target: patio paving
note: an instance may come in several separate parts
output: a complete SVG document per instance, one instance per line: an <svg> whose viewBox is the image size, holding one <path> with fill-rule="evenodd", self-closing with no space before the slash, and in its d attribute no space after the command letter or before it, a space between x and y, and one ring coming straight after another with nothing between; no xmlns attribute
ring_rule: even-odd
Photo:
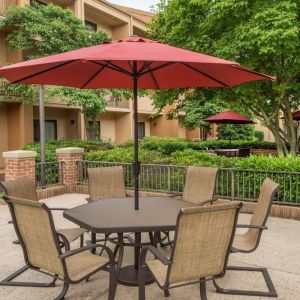
<svg viewBox="0 0 300 300"><path fill-rule="evenodd" d="M231 254L229 264L236 265L263 266L267 267L279 295L277 299L288 300L300 299L300 221L270 218L267 224L270 229L264 232L260 246L257 251L251 254ZM21 247L12 243L16 238L12 224L7 223L10 219L7 205L0 205L0 239L1 243L0 254L0 279L6 277L24 264ZM107 299L108 281L108 274L104 272L99 272L92 277L88 283L84 282L76 285L71 285L65 299ZM55 288L5 287L0 287L0 300L47 299L53 299L58 295L62 287L62 283L59 280ZM258 289L265 289L261 276L252 273L248 274L237 272L228 272L220 282L224 287ZM69 194L44 200L49 207L73 207L85 203L86 195L78 194ZM199 299L199 291L198 284L170 290L171 295L168 299L181 300L187 299L191 300ZM116 298L121 300L130 299L137 299L137 288L118 285L117 289ZM208 282L207 286L208 298L212 300L217 299L266 299L258 297L236 296L226 296L216 293L212 283ZM155 283L146 287L146 299L153 300L165 299L163 293ZM62 213L58 211L53 211L54 219L57 228L63 228L74 227L74 225L62 217ZM21 277L26 280L48 280L46 276L35 272L29 271ZM124 265L129 264L133 261L133 249L125 249ZM248 223L250 215L241 215L239 223ZM71 245L77 248L80 243L76 242ZM167 252L170 250L162 249Z"/></svg>

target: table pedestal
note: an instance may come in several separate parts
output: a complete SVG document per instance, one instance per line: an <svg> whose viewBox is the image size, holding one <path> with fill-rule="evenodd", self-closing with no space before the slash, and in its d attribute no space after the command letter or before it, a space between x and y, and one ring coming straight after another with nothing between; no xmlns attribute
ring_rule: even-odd
<svg viewBox="0 0 300 300"><path fill-rule="evenodd" d="M118 280L119 283L128 286L138 286L138 276L139 260L141 248L141 233L135 233L135 238L133 246L134 248L134 265L129 265L121 268L119 273ZM147 268L145 271L145 283L146 285L151 284L155 281L154 280L149 270Z"/></svg>

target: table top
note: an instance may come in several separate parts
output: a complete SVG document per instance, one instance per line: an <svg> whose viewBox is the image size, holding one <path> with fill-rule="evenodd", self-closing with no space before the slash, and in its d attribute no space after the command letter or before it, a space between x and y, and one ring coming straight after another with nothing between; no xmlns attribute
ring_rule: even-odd
<svg viewBox="0 0 300 300"><path fill-rule="evenodd" d="M130 198L114 198L104 199L76 207L66 211L63 214L65 218L84 228L96 233L115 233L134 232L167 231L175 229L178 212L182 208L195 205L195 204L168 197L140 197L140 210L134 210L134 198L128 197Z"/></svg>
<svg viewBox="0 0 300 300"><path fill-rule="evenodd" d="M222 152L230 152L231 150L231 152L235 151L239 151L239 149L215 149L215 151Z"/></svg>

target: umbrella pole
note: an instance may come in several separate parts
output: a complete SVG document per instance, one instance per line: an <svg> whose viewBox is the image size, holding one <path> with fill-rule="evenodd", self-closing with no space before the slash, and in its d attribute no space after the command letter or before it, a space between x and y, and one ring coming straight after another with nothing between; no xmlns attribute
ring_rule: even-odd
<svg viewBox="0 0 300 300"><path fill-rule="evenodd" d="M139 177L140 169L139 156L138 149L139 151L138 144L138 77L135 76L133 79L133 99L134 119L134 161L133 165L134 175L134 190L135 206L135 210L139 210Z"/></svg>
<svg viewBox="0 0 300 300"><path fill-rule="evenodd" d="M39 85L39 105L40 133L40 160L41 164L40 175L40 184L43 188L45 185L45 115L44 98L45 92L44 85Z"/></svg>

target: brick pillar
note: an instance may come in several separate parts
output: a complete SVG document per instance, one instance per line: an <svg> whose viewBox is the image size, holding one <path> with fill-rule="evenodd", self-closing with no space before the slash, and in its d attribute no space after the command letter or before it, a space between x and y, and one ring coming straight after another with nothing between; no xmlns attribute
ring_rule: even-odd
<svg viewBox="0 0 300 300"><path fill-rule="evenodd" d="M57 158L57 160L62 162L62 175L63 183L66 185L70 185L75 184L77 183L78 169L78 165L77 161L81 161L83 157L84 149L82 148L68 147L70 148L61 148L56 150Z"/></svg>
<svg viewBox="0 0 300 300"><path fill-rule="evenodd" d="M30 151L16 150L18 151L13 151L3 152L2 155L4 159L5 171L5 179L6 181L19 179L20 178L30 176L34 181L35 179L35 160L37 153L34 151Z"/></svg>

